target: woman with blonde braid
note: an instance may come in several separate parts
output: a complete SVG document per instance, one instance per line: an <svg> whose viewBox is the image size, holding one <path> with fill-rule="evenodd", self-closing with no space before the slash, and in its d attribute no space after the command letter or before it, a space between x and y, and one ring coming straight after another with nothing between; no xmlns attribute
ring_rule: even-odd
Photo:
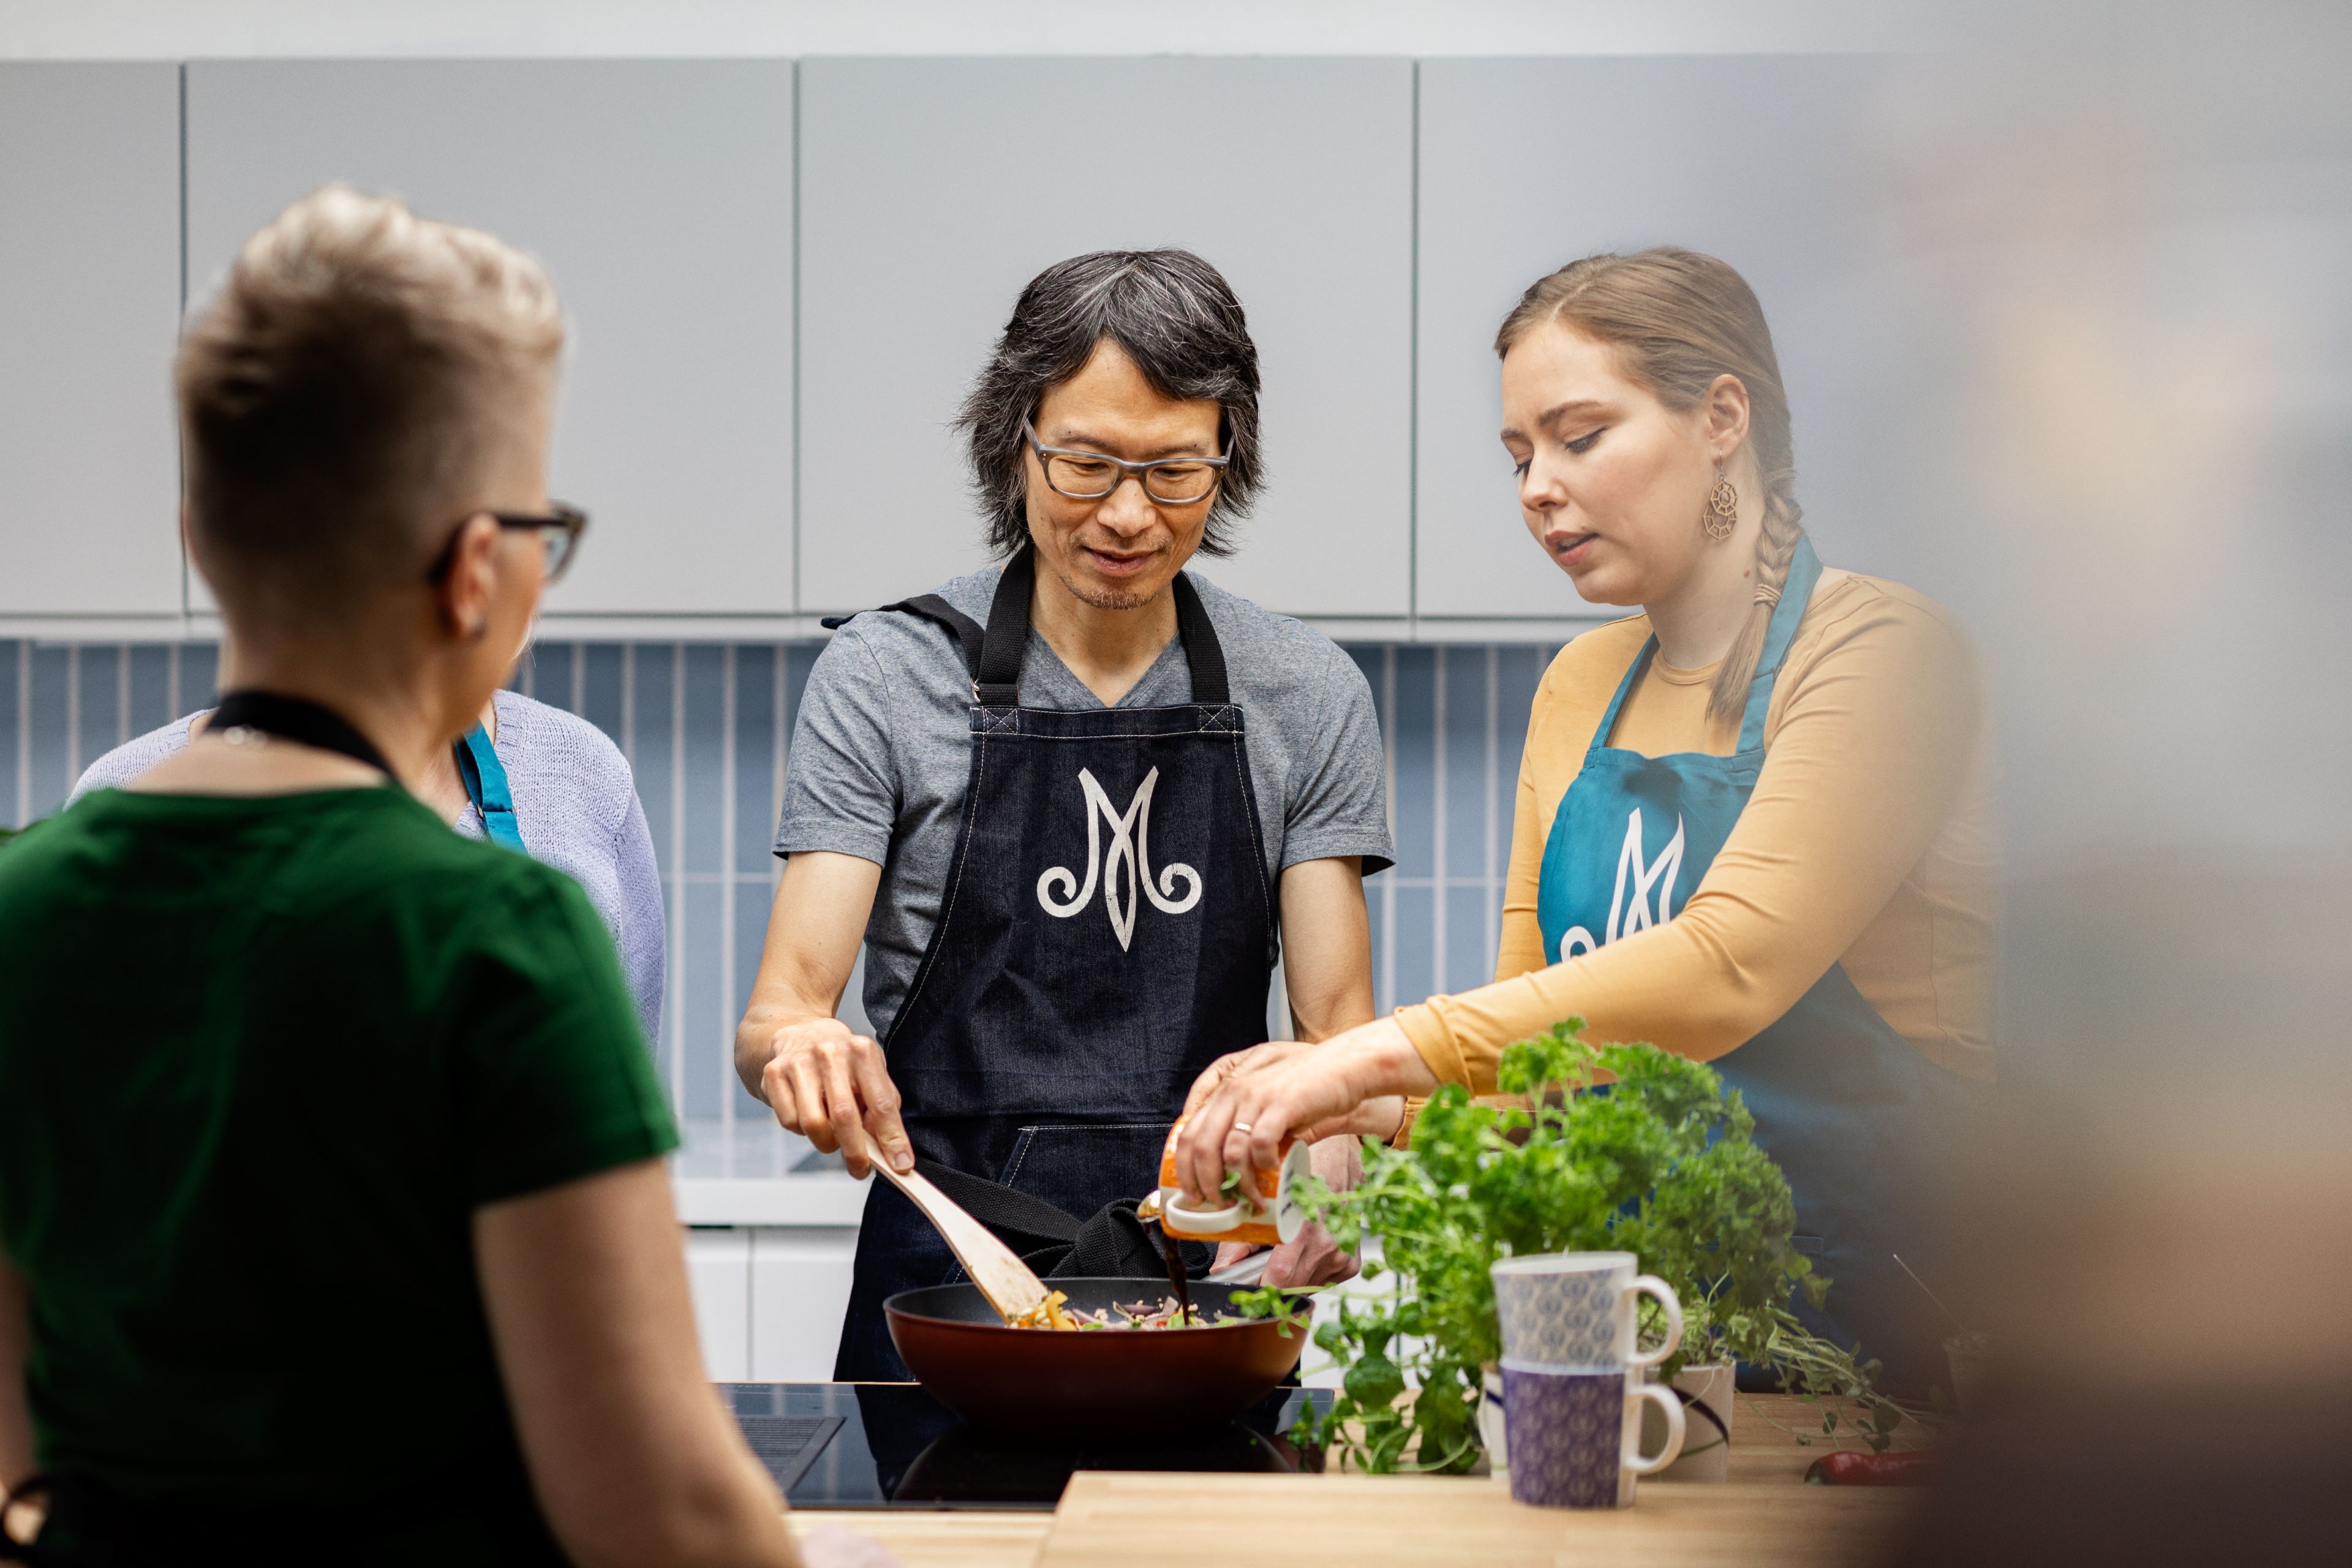
<svg viewBox="0 0 2352 1568"><path fill-rule="evenodd" d="M1195 1085L1180 1165L1196 1194L1213 1192L1223 1169L1269 1165L1286 1132L1398 1134L1406 1097L1450 1080L1491 1092L1502 1047L1576 1014L1597 1042L1644 1040L1714 1065L1740 1090L1797 1195L1799 1244L1836 1283L1819 1329L1885 1359L1891 1386L1924 1384L1941 1361L1927 1303L1893 1261L1933 1253L1932 1214L1971 1081L1993 1076L1986 1024L1991 938L1979 695L1965 643L1940 607L1903 585L1821 566L1795 502L1790 416L1770 336L1753 292L1727 264L1664 247L1580 260L1533 284L1499 330L1505 428L1528 529L1587 599L1639 612L1574 639L1550 666L1533 704L1520 778L1496 983L1412 1006L1314 1046L1267 1046L1222 1060Z"/></svg>

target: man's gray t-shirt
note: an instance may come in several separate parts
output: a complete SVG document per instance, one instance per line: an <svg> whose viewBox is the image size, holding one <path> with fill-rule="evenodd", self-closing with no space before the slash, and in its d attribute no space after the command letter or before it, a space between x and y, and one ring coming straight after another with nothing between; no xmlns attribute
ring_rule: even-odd
<svg viewBox="0 0 2352 1568"><path fill-rule="evenodd" d="M875 861L884 868L866 935L866 1011L877 1034L887 1034L907 994L935 926L957 838L971 763L971 680L959 644L942 626L907 612L867 612L842 627L813 667L793 731L776 854L832 850ZM1189 574L1223 648L1232 700L1242 709L1250 770L1270 874L1315 858L1361 857L1367 874L1391 864L1382 746L1370 689L1360 668L1335 644L1297 620L1273 614ZM1072 711L1104 707L1033 628L1023 665L1019 700L1025 707ZM1191 701L1190 674L1180 639L1174 638L1117 706L1133 709L1181 706ZM992 569L956 579L937 591L956 608L985 625L1000 574Z"/></svg>

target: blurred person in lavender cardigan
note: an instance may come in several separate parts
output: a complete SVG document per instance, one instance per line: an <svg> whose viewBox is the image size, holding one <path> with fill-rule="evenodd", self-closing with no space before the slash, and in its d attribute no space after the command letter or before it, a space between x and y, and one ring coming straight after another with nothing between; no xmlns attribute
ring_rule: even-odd
<svg viewBox="0 0 2352 1568"><path fill-rule="evenodd" d="M484 710L481 726L454 751L439 757L417 795L465 836L507 841L577 879L614 939L648 1040L658 1041L664 990L666 932L659 874L647 822L626 760L603 730L564 710L502 689ZM208 716L201 711L171 721L110 752L92 763L75 786L74 799L94 789L120 786L185 748Z"/></svg>

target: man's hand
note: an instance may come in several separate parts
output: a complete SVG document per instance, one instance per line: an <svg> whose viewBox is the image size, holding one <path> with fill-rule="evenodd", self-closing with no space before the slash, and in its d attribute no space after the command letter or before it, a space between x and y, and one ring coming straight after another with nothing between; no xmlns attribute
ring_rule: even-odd
<svg viewBox="0 0 2352 1568"><path fill-rule="evenodd" d="M874 862L841 853L810 852L791 856L779 880L760 969L735 1040L735 1065L742 1084L773 1109L783 1128L807 1137L821 1152L839 1149L851 1173L862 1180L871 1173L865 1141L853 1132L861 1122L881 1145L894 1170L911 1171L914 1158L898 1113L901 1101L876 1040L851 1031L835 1015L857 955L860 935L874 903L881 868Z"/></svg>
<svg viewBox="0 0 2352 1568"><path fill-rule="evenodd" d="M1355 1277L1361 1271L1359 1258L1341 1250L1319 1224L1310 1224L1291 1242L1275 1247L1260 1283L1272 1286L1304 1287L1339 1282ZM1313 1173L1335 1193L1349 1191L1361 1181L1360 1150L1352 1137L1334 1137L1314 1144L1310 1152ZM1227 1243L1219 1247L1213 1268L1222 1269L1263 1249L1254 1245Z"/></svg>
<svg viewBox="0 0 2352 1568"><path fill-rule="evenodd" d="M862 1180L871 1173L864 1141L852 1133L861 1123L879 1145L892 1168L902 1173L913 1170L915 1157L899 1116L900 1096L887 1073L883 1051L873 1038L854 1033L835 1017L823 1017L781 1026L771 1037L771 1053L760 1079L761 1093L786 1130L805 1136L821 1152L840 1150L850 1174Z"/></svg>
<svg viewBox="0 0 2352 1568"><path fill-rule="evenodd" d="M1177 1150L1176 1172L1192 1203L1206 1203L1221 1187L1224 1172L1276 1168L1283 1139L1295 1133L1312 1142L1344 1133L1391 1137L1402 1121L1402 1096L1433 1091L1438 1081L1394 1020L1380 1018L1320 1044L1269 1043L1211 1065L1188 1098L1187 1123Z"/></svg>
<svg viewBox="0 0 2352 1568"><path fill-rule="evenodd" d="M1274 1247L1260 1285L1273 1287L1303 1288L1340 1282L1356 1277L1360 1271L1360 1261L1353 1255L1342 1250L1321 1224L1310 1223L1291 1241ZM1220 1247L1213 1267L1219 1270L1265 1249L1255 1245L1227 1243Z"/></svg>

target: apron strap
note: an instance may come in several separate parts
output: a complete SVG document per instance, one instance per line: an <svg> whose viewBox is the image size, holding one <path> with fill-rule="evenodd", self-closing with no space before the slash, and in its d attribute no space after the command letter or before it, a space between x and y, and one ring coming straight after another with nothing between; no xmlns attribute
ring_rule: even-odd
<svg viewBox="0 0 2352 1568"><path fill-rule="evenodd" d="M1010 562L1003 574L993 599L976 679L978 700L982 707L1017 707L1019 674L1030 630L1029 610L1034 584L1034 546L1031 543ZM1220 641L1194 584L1180 571L1171 584L1181 642L1190 671L1192 701L1196 704L1223 706L1230 702L1230 684Z"/></svg>
<svg viewBox="0 0 2352 1568"><path fill-rule="evenodd" d="M369 739L337 712L310 700L253 689L236 689L225 695L207 721L207 731L223 733L243 728L341 754L390 775L394 773L389 763Z"/></svg>
<svg viewBox="0 0 2352 1568"><path fill-rule="evenodd" d="M1190 668L1192 701L1197 705L1223 706L1230 702L1230 688L1222 647L1198 593L1189 578L1180 570L1172 584L1181 637Z"/></svg>
<svg viewBox="0 0 2352 1568"><path fill-rule="evenodd" d="M1019 678L1030 626L1029 610L1034 582L1034 544L1025 544L1003 570L993 597L976 679L976 700L982 708L1017 707Z"/></svg>
<svg viewBox="0 0 2352 1568"><path fill-rule="evenodd" d="M980 665L984 634L981 625L936 595L922 595L879 607L877 613L903 612L929 619L949 630L960 645L968 671L976 680ZM828 631L840 629L862 611L845 615L821 617L820 625Z"/></svg>
<svg viewBox="0 0 2352 1568"><path fill-rule="evenodd" d="M1588 747L1588 765L1596 752L1608 748L1622 708L1629 694L1639 682L1649 665L1657 645L1654 634L1647 638L1623 677L1596 728Z"/></svg>
<svg viewBox="0 0 2352 1568"><path fill-rule="evenodd" d="M486 837L493 843L524 852L507 774L485 728L478 724L456 744L456 761L467 795L482 820Z"/></svg>
<svg viewBox="0 0 2352 1568"><path fill-rule="evenodd" d="M1744 711L1738 748L1739 754L1761 750L1764 725L1780 669L1822 570L1809 538L1801 535L1792 556L1789 575L1769 623ZM1609 746L1621 708L1647 668L1658 644L1654 635L1647 638L1622 680L1597 726L1588 748L1588 756Z"/></svg>
<svg viewBox="0 0 2352 1568"><path fill-rule="evenodd" d="M1772 616L1751 683L1738 746L1742 754L1762 750L1765 721L1780 670L1822 570L1808 536L1800 535L1782 592Z"/></svg>

